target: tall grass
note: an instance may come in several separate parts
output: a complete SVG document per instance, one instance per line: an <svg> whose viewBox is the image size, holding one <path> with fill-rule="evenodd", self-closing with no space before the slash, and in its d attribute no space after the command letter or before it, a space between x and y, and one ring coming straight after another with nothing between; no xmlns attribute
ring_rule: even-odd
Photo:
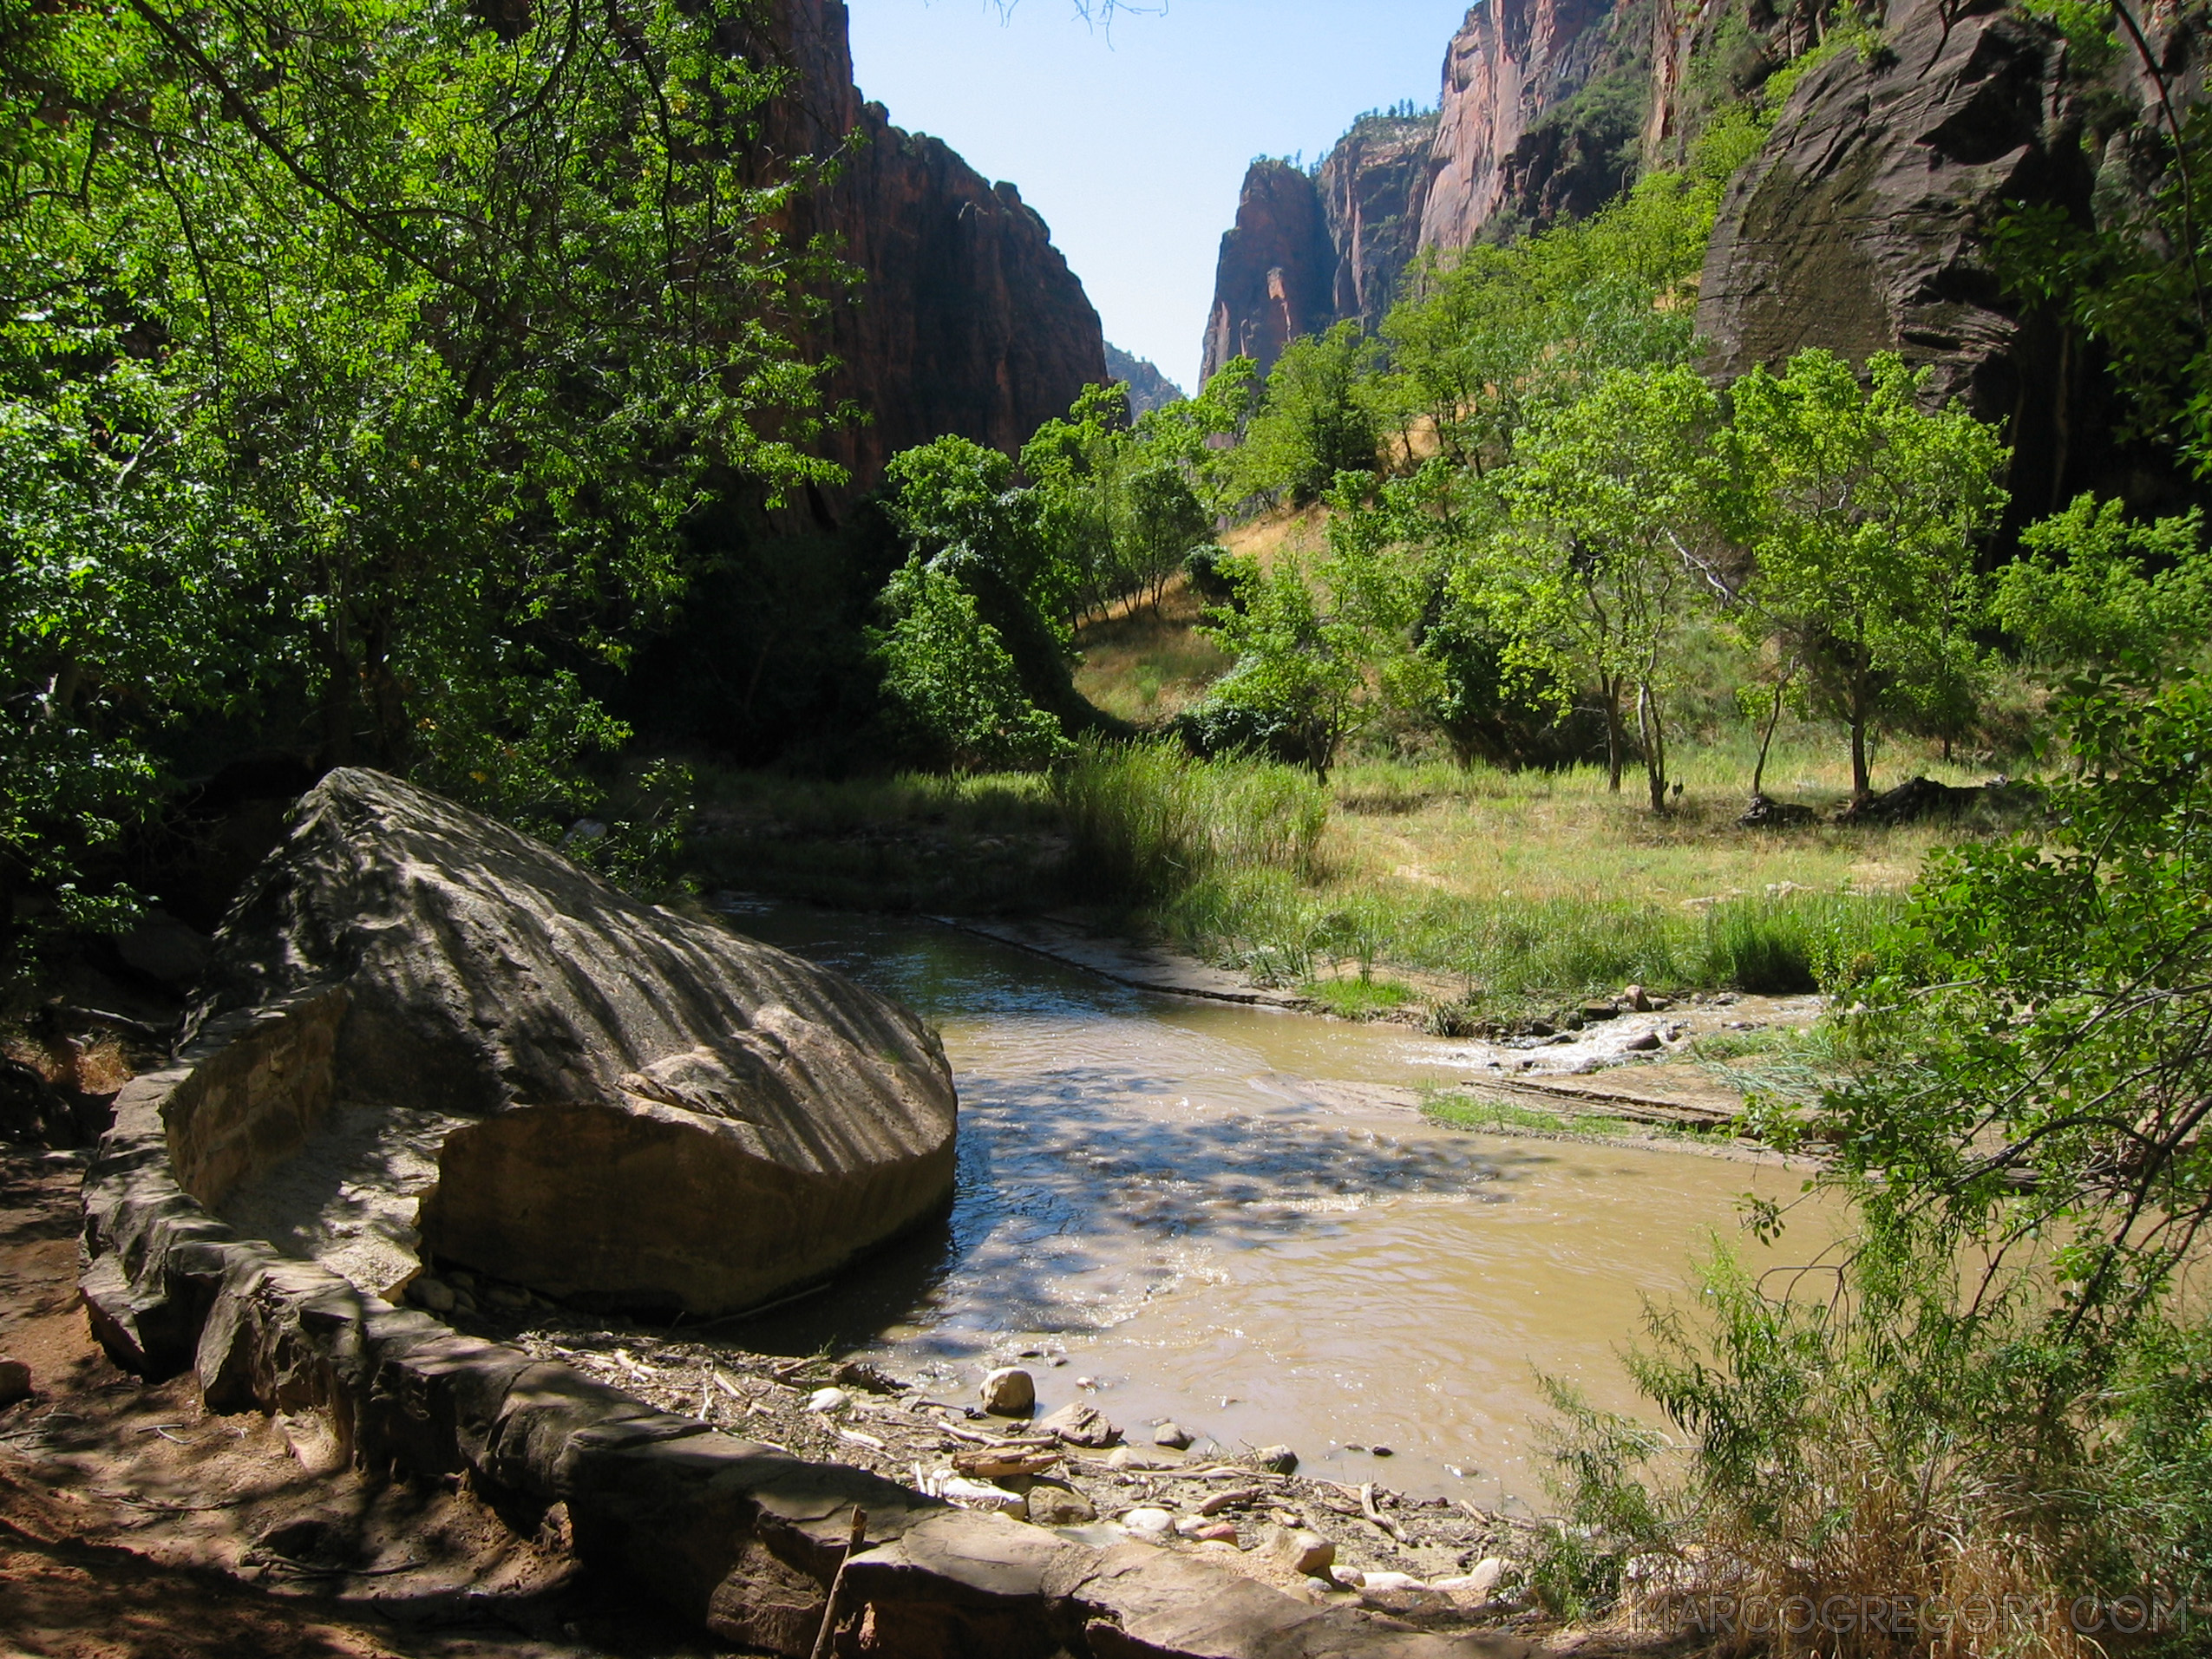
<svg viewBox="0 0 2212 1659"><path fill-rule="evenodd" d="M1137 903L1171 896L1223 869L1263 878L1279 875L1309 882L1319 873L1319 845L1330 815L1328 798L1320 786L1304 772L1273 764L1195 760L1177 744L1158 741L1113 744L1090 740L1053 777L1052 789L1070 843L1069 884L1080 895L1104 901Z"/></svg>
<svg viewBox="0 0 2212 1659"><path fill-rule="evenodd" d="M1838 983L1879 950L1903 906L1900 897L1801 892L1731 899L1698 912L1676 906L1565 895L1535 900L1472 896L1376 881L1316 890L1282 870L1212 869L1158 900L1155 913L1172 937L1225 963L1280 981L1309 977L1321 958L1389 961L1460 980L1469 1000L1542 991L1573 996L1638 983L1660 990L1711 989L1777 994L1810 992Z"/></svg>

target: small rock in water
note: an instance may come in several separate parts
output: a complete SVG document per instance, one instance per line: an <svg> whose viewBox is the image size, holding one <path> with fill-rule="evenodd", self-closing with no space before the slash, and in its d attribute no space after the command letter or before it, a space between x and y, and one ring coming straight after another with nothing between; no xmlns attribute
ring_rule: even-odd
<svg viewBox="0 0 2212 1659"><path fill-rule="evenodd" d="M1077 1387L1087 1389L1095 1389L1097 1385L1095 1379L1086 1376L1080 1376L1074 1380Z"/></svg>
<svg viewBox="0 0 2212 1659"><path fill-rule="evenodd" d="M1306 1576L1325 1577L1334 1563L1335 1545L1318 1534L1300 1529L1271 1526L1263 1537L1260 1547L1267 1555Z"/></svg>
<svg viewBox="0 0 2212 1659"><path fill-rule="evenodd" d="M1345 1449L1349 1451L1364 1453L1368 1449L1364 1443L1346 1443Z"/></svg>
<svg viewBox="0 0 2212 1659"><path fill-rule="evenodd" d="M1254 1460L1259 1467L1269 1473L1287 1475L1294 1473L1299 1462L1297 1455L1289 1447L1278 1445L1260 1448L1254 1455Z"/></svg>
<svg viewBox="0 0 2212 1659"><path fill-rule="evenodd" d="M1377 1444L1371 1448L1371 1454L1378 1457L1391 1457L1395 1455L1393 1448L1384 1445Z"/></svg>
<svg viewBox="0 0 2212 1659"><path fill-rule="evenodd" d="M1034 1380L1029 1372L1018 1368L1003 1368L991 1371L982 1383L981 1396L985 1409L995 1414L1007 1416L1024 1416L1034 1411L1036 1398Z"/></svg>
<svg viewBox="0 0 2212 1659"><path fill-rule="evenodd" d="M31 1375L28 1365L21 1361L0 1360L0 1407L10 1406L29 1397L33 1392Z"/></svg>
<svg viewBox="0 0 2212 1659"><path fill-rule="evenodd" d="M1098 1519L1096 1509L1087 1498L1070 1486L1041 1480L1033 1486L1026 1499L1028 1519L1034 1524L1049 1526L1086 1525Z"/></svg>
<svg viewBox="0 0 2212 1659"><path fill-rule="evenodd" d="M1175 1517L1168 1510L1149 1506L1142 1506L1124 1512L1118 1519L1122 1526L1134 1536L1155 1539L1164 1538L1173 1531Z"/></svg>
<svg viewBox="0 0 2212 1659"><path fill-rule="evenodd" d="M1155 1445L1176 1450L1186 1450L1194 1441L1195 1436L1175 1422L1170 1421L1160 1424L1154 1432L1153 1439Z"/></svg>
<svg viewBox="0 0 2212 1659"><path fill-rule="evenodd" d="M1062 1368L1066 1366L1068 1362L1064 1356L1056 1356L1050 1357L1048 1362L1050 1367L1057 1368Z"/></svg>
<svg viewBox="0 0 2212 1659"><path fill-rule="evenodd" d="M1632 1052L1651 1052L1658 1050L1663 1046L1661 1038L1657 1032L1646 1032L1631 1040L1624 1045L1626 1050Z"/></svg>
<svg viewBox="0 0 2212 1659"><path fill-rule="evenodd" d="M831 1386L816 1390L808 1400L804 1409L815 1413L833 1413L842 1409L850 1405L852 1397L844 1390Z"/></svg>
<svg viewBox="0 0 2212 1659"><path fill-rule="evenodd" d="M418 1278L409 1289L409 1297L416 1305L435 1313L450 1313L456 1306L455 1290L442 1280L433 1277Z"/></svg>

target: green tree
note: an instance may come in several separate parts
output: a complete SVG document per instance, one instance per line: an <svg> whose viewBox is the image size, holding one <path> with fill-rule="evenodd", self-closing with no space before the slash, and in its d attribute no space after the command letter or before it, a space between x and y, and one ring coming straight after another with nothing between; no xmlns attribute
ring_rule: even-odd
<svg viewBox="0 0 2212 1659"><path fill-rule="evenodd" d="M1522 436L1514 467L1502 483L1512 525L1492 543L1492 558L1462 578L1482 585L1484 609L1511 622L1510 662L1559 688L1594 684L1607 723L1610 787L1620 788L1627 746L1624 704L1631 704L1652 811L1665 812L1668 798L1668 702L1679 678L1678 649L1684 627L1714 596L1723 563L1715 501L1723 482L1713 445L1719 421L1718 400L1694 369L1611 371L1584 397L1537 420Z"/></svg>
<svg viewBox="0 0 2212 1659"><path fill-rule="evenodd" d="M1284 495L1300 506L1318 500L1341 471L1372 473L1377 467L1381 430L1368 402L1365 383L1375 359L1374 347L1356 321L1338 323L1322 336L1291 342L1268 376L1265 395L1250 421L1237 457L1237 474L1247 493Z"/></svg>
<svg viewBox="0 0 2212 1659"><path fill-rule="evenodd" d="M1214 523L1199 501L1181 468L1170 460L1132 469L1122 478L1121 492L1122 567L1134 589L1145 593L1156 617L1167 583L1181 571L1192 549L1210 542Z"/></svg>
<svg viewBox="0 0 2212 1659"><path fill-rule="evenodd" d="M1778 378L1757 368L1734 383L1731 447L1744 493L1740 504L1757 571L1749 597L1786 648L1807 663L1809 690L1846 724L1856 797L1870 794L1868 742L1898 701L1944 697L1969 672L1975 596L1972 559L1976 539L1993 523L2006 497L1998 480L2006 454L1997 432L1957 406L1931 413L1920 407L1929 374L1910 370L1895 353L1876 354L1863 384L1847 362L1821 349L1798 353Z"/></svg>
<svg viewBox="0 0 2212 1659"><path fill-rule="evenodd" d="M186 708L253 714L335 762L368 761L514 810L579 793L573 757L622 733L583 689L578 668L623 662L628 641L670 611L690 575L689 526L736 489L778 490L834 471L801 454L815 388L783 336L802 267L773 228L792 181L761 185L730 149L777 82L727 49L727 10L639 0L547 5L502 22L424 0L281 0L274 6L130 0L113 9L14 9L0 75L0 429L11 450L10 493L6 719L14 842L82 840L75 821L118 822L146 800L147 732ZM16 878L55 877L18 853ZM36 751L39 783L12 762Z"/></svg>
<svg viewBox="0 0 2212 1659"><path fill-rule="evenodd" d="M1015 662L998 633L980 614L974 596L952 572L915 555L892 578L882 599L887 624L876 636L876 656L883 669L885 694L918 744L961 772L1032 767L1049 761L1069 747L1055 718L1031 702Z"/></svg>
<svg viewBox="0 0 2212 1659"><path fill-rule="evenodd" d="M1371 633L1358 618L1332 605L1328 590L1293 552L1283 552L1266 569L1246 558L1223 561L1237 595L1237 604L1208 611L1204 631L1237 659L1231 670L1214 683L1198 715L1257 741L1325 781L1343 743L1369 716L1365 676L1375 646Z"/></svg>
<svg viewBox="0 0 2212 1659"><path fill-rule="evenodd" d="M2160 670L2202 652L2212 632L2212 565L2203 554L2202 513L2196 511L2147 523L2129 518L2123 505L2083 494L2061 513L2029 526L2021 536L2025 555L1997 572L1991 604L1993 617L2020 643L2027 660L2046 669L2117 668L2128 660Z"/></svg>

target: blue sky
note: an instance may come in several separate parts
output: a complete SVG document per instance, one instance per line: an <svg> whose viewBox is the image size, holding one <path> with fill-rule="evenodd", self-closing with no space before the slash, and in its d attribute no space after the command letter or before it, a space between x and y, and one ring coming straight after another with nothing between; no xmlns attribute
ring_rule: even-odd
<svg viewBox="0 0 2212 1659"><path fill-rule="evenodd" d="M1220 236L1233 224L1238 189L1248 161L1257 154L1324 154L1358 114L1411 97L1425 107L1436 101L1446 47L1465 13L1465 0L1168 0L1163 11L1120 14L1108 29L1086 26L1069 0L1019 0L1009 15L993 0L849 0L857 83L902 127L942 138L988 178L1011 180L1046 220L1102 317L1109 340L1155 362L1188 390L1196 373Z"/></svg>

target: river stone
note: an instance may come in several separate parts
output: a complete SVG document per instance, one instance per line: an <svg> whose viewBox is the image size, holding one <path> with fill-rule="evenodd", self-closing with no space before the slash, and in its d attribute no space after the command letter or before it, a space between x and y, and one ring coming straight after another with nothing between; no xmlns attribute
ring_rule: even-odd
<svg viewBox="0 0 2212 1659"><path fill-rule="evenodd" d="M1169 1421L1162 1423L1155 1427L1153 1437L1154 1443L1157 1446L1180 1451L1186 1449L1193 1444L1194 1437L1190 1432L1174 1421Z"/></svg>
<svg viewBox="0 0 2212 1659"><path fill-rule="evenodd" d="M1261 1470L1287 1476L1294 1473L1299 1464L1298 1455L1286 1446L1276 1445L1261 1448L1253 1455L1253 1461Z"/></svg>
<svg viewBox="0 0 2212 1659"><path fill-rule="evenodd" d="M1073 1401L1040 1420L1036 1427L1039 1431L1051 1434L1063 1443L1091 1449L1103 1449L1116 1446L1122 1439L1122 1430L1090 1404Z"/></svg>
<svg viewBox="0 0 2212 1659"><path fill-rule="evenodd" d="M287 841L256 872L219 932L181 1048L209 1049L277 1008L343 991L320 1112L329 1120L450 1119L435 1140L435 1185L420 1208L424 1254L582 1306L672 1309L708 1316L748 1308L816 1279L941 1209L952 1186L957 1101L940 1043L917 1016L821 967L620 892L524 833L387 775L350 767L332 772L300 800ZM240 1146L205 1186L241 1182L301 1147ZM378 1185L357 1162L330 1174L350 1205ZM173 1124L171 1151L189 1191L199 1149L180 1146Z"/></svg>
<svg viewBox="0 0 2212 1659"><path fill-rule="evenodd" d="M979 1389L985 1409L997 1415L1024 1416L1033 1411L1036 1401L1034 1378L1025 1370L1017 1368L1001 1368L988 1373Z"/></svg>

